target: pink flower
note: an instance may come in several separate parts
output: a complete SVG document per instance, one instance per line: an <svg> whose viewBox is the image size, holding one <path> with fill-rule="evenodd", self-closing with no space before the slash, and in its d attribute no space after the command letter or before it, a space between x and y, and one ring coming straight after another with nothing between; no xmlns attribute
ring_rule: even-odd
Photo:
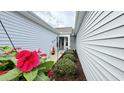
<svg viewBox="0 0 124 93"><path fill-rule="evenodd" d="M20 69L22 72L28 72L32 70L32 69L37 67L40 63L40 60L36 51L31 52L33 51L23 50L21 51L16 55L16 59L18 59L17 63L16 68Z"/></svg>
<svg viewBox="0 0 124 93"><path fill-rule="evenodd" d="M45 53L40 51L40 48L38 48L34 50L38 53L39 56L44 57L42 56L46 57L48 55Z"/></svg>
<svg viewBox="0 0 124 93"><path fill-rule="evenodd" d="M41 54L40 52L40 56L43 57L43 56L46 57L47 55L47 54L42 52Z"/></svg>
<svg viewBox="0 0 124 93"><path fill-rule="evenodd" d="M38 48L34 50L38 53L41 53L40 48Z"/></svg>

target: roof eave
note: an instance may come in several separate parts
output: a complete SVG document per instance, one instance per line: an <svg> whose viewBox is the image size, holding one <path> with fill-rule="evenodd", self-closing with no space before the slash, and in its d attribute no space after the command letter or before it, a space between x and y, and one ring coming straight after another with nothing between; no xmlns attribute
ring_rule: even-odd
<svg viewBox="0 0 124 93"><path fill-rule="evenodd" d="M38 24L42 26L52 32L56 34L59 34L57 33L56 33L55 29L48 24L44 21L38 16L32 12L30 11L17 11L18 13L24 16Z"/></svg>

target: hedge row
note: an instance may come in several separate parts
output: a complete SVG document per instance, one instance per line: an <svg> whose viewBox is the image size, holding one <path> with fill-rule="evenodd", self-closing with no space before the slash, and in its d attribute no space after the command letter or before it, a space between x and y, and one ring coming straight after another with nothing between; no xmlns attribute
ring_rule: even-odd
<svg viewBox="0 0 124 93"><path fill-rule="evenodd" d="M64 52L63 56L54 66L52 70L54 74L55 80L66 80L72 78L74 78L75 72L76 74L76 71L75 58L76 60L75 56L75 52L72 50L68 50Z"/></svg>

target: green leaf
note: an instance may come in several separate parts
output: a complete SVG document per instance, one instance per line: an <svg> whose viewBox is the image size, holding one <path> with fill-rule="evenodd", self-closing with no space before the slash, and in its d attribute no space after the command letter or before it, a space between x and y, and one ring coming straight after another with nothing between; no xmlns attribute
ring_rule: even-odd
<svg viewBox="0 0 124 93"><path fill-rule="evenodd" d="M9 62L0 62L0 71L2 71L6 70L7 66L8 64L9 66Z"/></svg>
<svg viewBox="0 0 124 93"><path fill-rule="evenodd" d="M0 63L2 60L2 62L10 60L16 65L17 59L14 57L0 57Z"/></svg>
<svg viewBox="0 0 124 93"><path fill-rule="evenodd" d="M0 57L0 61L4 61L5 59L5 61L11 59L8 57Z"/></svg>
<svg viewBox="0 0 124 93"><path fill-rule="evenodd" d="M21 74L20 70L19 70L15 68L14 69L5 74L1 75L0 76L0 81L7 81L11 80L15 78Z"/></svg>
<svg viewBox="0 0 124 93"><path fill-rule="evenodd" d="M25 80L30 81L35 80L33 79L37 76L38 70L39 69L35 69L31 71L26 73L23 73L23 76L27 79Z"/></svg>
<svg viewBox="0 0 124 93"><path fill-rule="evenodd" d="M10 60L0 60L0 71L3 71L13 69L15 66L15 64Z"/></svg>
<svg viewBox="0 0 124 93"><path fill-rule="evenodd" d="M13 49L11 47L7 46L3 47L1 47L1 50L5 52L9 52Z"/></svg>
<svg viewBox="0 0 124 93"><path fill-rule="evenodd" d="M18 52L14 50L12 51L11 52L11 56L16 56L16 55Z"/></svg>
<svg viewBox="0 0 124 93"><path fill-rule="evenodd" d="M37 75L37 77L33 80L36 81L50 81L50 78L47 76L42 72L41 73Z"/></svg>
<svg viewBox="0 0 124 93"><path fill-rule="evenodd" d="M52 68L53 64L54 66L54 61L48 61L44 63L41 63L41 64L39 68L45 67L46 68L46 72L47 71Z"/></svg>
<svg viewBox="0 0 124 93"><path fill-rule="evenodd" d="M20 81L19 78L20 77L17 77L11 80L12 81Z"/></svg>
<svg viewBox="0 0 124 93"><path fill-rule="evenodd" d="M10 57L10 59L16 66L17 59L14 57Z"/></svg>
<svg viewBox="0 0 124 93"><path fill-rule="evenodd" d="M45 61L42 57L40 60L41 63L45 63L46 61L46 59Z"/></svg>
<svg viewBox="0 0 124 93"><path fill-rule="evenodd" d="M47 67L42 67L38 68L38 70L42 70L42 71L47 69L45 68Z"/></svg>

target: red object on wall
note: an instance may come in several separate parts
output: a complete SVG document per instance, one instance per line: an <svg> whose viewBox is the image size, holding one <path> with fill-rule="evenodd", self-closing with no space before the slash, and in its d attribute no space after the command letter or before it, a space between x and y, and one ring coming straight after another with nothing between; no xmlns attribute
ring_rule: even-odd
<svg viewBox="0 0 124 93"><path fill-rule="evenodd" d="M55 53L55 49L56 48L52 47L51 52L52 55L56 54Z"/></svg>

